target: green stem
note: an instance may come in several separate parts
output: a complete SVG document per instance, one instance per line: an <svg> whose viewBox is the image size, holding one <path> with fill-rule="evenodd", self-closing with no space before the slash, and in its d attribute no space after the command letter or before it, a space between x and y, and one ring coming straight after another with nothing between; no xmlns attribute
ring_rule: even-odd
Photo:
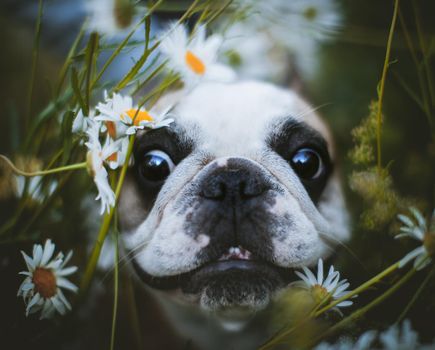
<svg viewBox="0 0 435 350"><path fill-rule="evenodd" d="M87 291L94 274L104 241L106 237L109 230L111 221L114 215L115 210L119 197L120 193L126 174L128 167L129 160L131 155L134 143L135 138L133 134L130 138L128 149L125 162L122 168L117 184L115 191L115 206L111 208L110 212L105 214L103 221L94 246L89 260L85 270L84 276L81 283L80 290L80 294L83 296Z"/></svg>
<svg viewBox="0 0 435 350"><path fill-rule="evenodd" d="M382 166L381 151L381 137L382 115L382 107L384 95L384 91L387 71L389 66L391 49L393 37L397 16L399 5L399 0L395 0L393 16L389 33L384 63L378 96L378 109L376 118L377 120L376 136L377 140L377 167L379 172Z"/></svg>
<svg viewBox="0 0 435 350"><path fill-rule="evenodd" d="M7 163L16 174L28 177L29 177L52 174L61 172L87 168L87 163L85 162L69 165L51 169L32 172L27 172L19 169L15 167L15 166L11 161L10 159L3 155L0 155L0 159L1 159Z"/></svg>
<svg viewBox="0 0 435 350"><path fill-rule="evenodd" d="M150 8L142 19L135 25L127 36L119 45L105 63L95 79L91 84L91 89L95 88L94 87L101 78L107 69L118 55L127 44L132 36L137 30L144 22L146 18L150 16L155 10L159 6L160 6L163 0L159 0Z"/></svg>
<svg viewBox="0 0 435 350"><path fill-rule="evenodd" d="M352 291L340 298L335 300L325 307L314 313L314 317L317 317L334 307L340 303L350 298L367 289L376 283L377 283L385 277L393 272L399 268L400 260L380 273L364 283Z"/></svg>
<svg viewBox="0 0 435 350"><path fill-rule="evenodd" d="M381 295L368 304L362 308L357 310L353 313L339 322L329 329L319 337L312 343L317 344L321 339L332 335L349 324L350 323L363 316L369 311L384 301L400 288L403 285L418 271L414 268L409 271L397 282L385 292Z"/></svg>
<svg viewBox="0 0 435 350"><path fill-rule="evenodd" d="M39 48L41 29L41 25L43 14L43 0L39 0L38 14L35 31L35 35L33 48L32 53L32 59L31 74L29 83L28 98L27 113L26 124L30 120L30 116L32 111L32 105L33 93L36 75L36 73L39 57Z"/></svg>
<svg viewBox="0 0 435 350"><path fill-rule="evenodd" d="M112 326L111 335L110 350L114 350L115 336L116 328L116 324L118 305L119 278L119 268L118 264L119 260L119 248L118 244L119 244L118 240L119 236L117 231L116 229L114 233L115 241L115 245L114 278L114 296L113 307Z"/></svg>
<svg viewBox="0 0 435 350"><path fill-rule="evenodd" d="M385 277L393 272L398 269L400 261L399 261L384 270L380 273L364 283L352 291L340 298L335 300L326 306L317 311L317 306L306 319L302 320L301 323L296 325L289 329L284 331L268 341L261 346L258 350L264 350L269 349L275 345L280 342L298 328L312 318L316 318L327 311L331 309L340 303L367 289L384 278ZM322 306L322 303L318 304Z"/></svg>

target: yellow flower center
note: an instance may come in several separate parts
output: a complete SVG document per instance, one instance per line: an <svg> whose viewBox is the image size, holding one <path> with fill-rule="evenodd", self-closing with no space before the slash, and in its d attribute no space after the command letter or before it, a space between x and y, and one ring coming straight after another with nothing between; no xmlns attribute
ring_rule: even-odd
<svg viewBox="0 0 435 350"><path fill-rule="evenodd" d="M109 136L111 136L113 139L116 138L116 126L114 122L110 121L107 121L105 122Z"/></svg>
<svg viewBox="0 0 435 350"><path fill-rule="evenodd" d="M136 109L130 109L125 112L133 121L133 125L137 126L143 121L153 121L153 119L149 114L147 111L139 110L139 111ZM125 117L121 116L121 119L124 120L124 118Z"/></svg>
<svg viewBox="0 0 435 350"><path fill-rule="evenodd" d="M39 267L38 266L33 273L32 281L35 286L35 291L39 293L43 298L49 298L53 297L56 293L57 289L56 278L52 270L47 269Z"/></svg>
<svg viewBox="0 0 435 350"><path fill-rule="evenodd" d="M303 14L307 20L312 21L316 18L318 14L318 10L314 7L309 7L307 8L306 8Z"/></svg>
<svg viewBox="0 0 435 350"><path fill-rule="evenodd" d="M314 300L316 304L323 303L327 301L327 300L331 298L331 294L322 286L317 284L311 288L311 292Z"/></svg>
<svg viewBox="0 0 435 350"><path fill-rule="evenodd" d="M190 51L187 51L185 55L185 59L186 63L188 66L195 74L202 75L206 72L206 67L202 60L195 55L195 54Z"/></svg>
<svg viewBox="0 0 435 350"><path fill-rule="evenodd" d="M110 161L117 162L118 158L118 154L119 153L115 152L114 153L110 155L107 159L107 161Z"/></svg>

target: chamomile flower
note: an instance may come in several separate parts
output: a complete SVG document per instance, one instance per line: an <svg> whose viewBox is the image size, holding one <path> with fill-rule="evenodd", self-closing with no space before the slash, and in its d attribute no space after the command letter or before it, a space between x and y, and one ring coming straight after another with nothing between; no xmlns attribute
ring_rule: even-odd
<svg viewBox="0 0 435 350"><path fill-rule="evenodd" d="M104 166L104 162L108 160L114 153L118 152L120 143L119 141L111 142L107 137L106 142L103 147L100 142L99 137L101 126L100 122L93 121L87 131L88 141L84 144L89 148L87 159L88 157L88 167L91 174L97 187L98 193L96 200L101 200L101 208L100 215L105 211L109 212L111 207L113 207L115 203L115 195L108 181L108 173Z"/></svg>
<svg viewBox="0 0 435 350"><path fill-rule="evenodd" d="M435 251L435 210L433 211L430 226L418 209L412 207L408 210L412 213L413 217L406 216L401 214L398 215L398 219L404 224L400 229L400 233L394 238L401 238L408 237L419 241L423 244L416 248L406 255L399 263L399 267L402 267L412 260L414 260L414 268L420 270L430 264Z"/></svg>
<svg viewBox="0 0 435 350"><path fill-rule="evenodd" d="M160 51L168 60L168 67L180 75L182 80L187 87L192 87L204 80L209 81L229 82L235 79L235 73L228 67L217 62L218 54L219 49L222 43L222 37L219 35L212 35L206 38L206 27L200 24L190 40L188 36L188 29L183 25L172 24L165 34L161 37Z"/></svg>
<svg viewBox="0 0 435 350"><path fill-rule="evenodd" d="M355 341L349 338L344 338L340 339L337 343L333 344L329 344L325 342L323 342L314 348L314 350L369 350L373 349L373 343L376 337L376 331L371 330L364 333Z"/></svg>
<svg viewBox="0 0 435 350"><path fill-rule="evenodd" d="M50 240L46 240L44 247L36 243L33 247L32 258L22 251L23 256L27 266L27 271L20 272L20 274L26 276L18 290L17 296L23 297L26 307L26 316L41 311L40 319L52 317L56 311L62 315L72 309L61 288L75 292L79 289L65 277L74 273L78 269L75 266L65 267L72 255L72 251L69 252L66 257L60 252L53 257L55 246Z"/></svg>
<svg viewBox="0 0 435 350"><path fill-rule="evenodd" d="M128 0L86 0L85 4L85 8L89 17L89 30L98 32L99 33L111 37L120 36L127 33L133 26L138 19L137 12L142 10L142 8L136 5L134 1Z"/></svg>
<svg viewBox="0 0 435 350"><path fill-rule="evenodd" d="M162 113L157 113L153 110L148 111L144 109L139 109L133 102L132 96L123 96L120 94L114 93L112 98L108 97L105 92L105 101L98 104L96 109L101 113L95 120L107 122L106 123L109 135L113 138L134 134L138 130L146 128L158 128L167 126L174 120L167 118L170 107L165 109Z"/></svg>
<svg viewBox="0 0 435 350"><path fill-rule="evenodd" d="M300 277L303 282L302 288L309 290L316 304L338 299L350 292L351 291L346 290L350 285L346 279L340 281L340 273L334 270L332 264L327 275L324 279L323 260L319 258L317 272L317 276L315 276L311 270L306 267L302 267L304 273L296 271L297 276ZM345 300L336 305L335 311L340 307L346 307L352 305L353 301Z"/></svg>
<svg viewBox="0 0 435 350"><path fill-rule="evenodd" d="M299 69L303 71L305 76L310 76L316 71L318 63L317 56L317 52L321 43L330 39L339 31L342 21L342 17L335 0L272 0L268 1L254 0L247 1L251 6L250 13L246 20L247 24L253 28L252 32L254 37L264 32L268 34L269 40L289 53ZM246 1L239 0L239 4L246 4Z"/></svg>
<svg viewBox="0 0 435 350"><path fill-rule="evenodd" d="M406 350L423 349L419 343L418 335L411 327L409 320L405 320L401 326L395 325L392 326L384 332L380 334L379 339L383 346L382 349L385 350ZM424 347L429 350L429 347ZM431 347L433 349L435 348Z"/></svg>

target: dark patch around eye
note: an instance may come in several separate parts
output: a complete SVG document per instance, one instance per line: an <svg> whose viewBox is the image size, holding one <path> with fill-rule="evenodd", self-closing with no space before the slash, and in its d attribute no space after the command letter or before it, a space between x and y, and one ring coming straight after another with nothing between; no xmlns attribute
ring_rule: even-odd
<svg viewBox="0 0 435 350"><path fill-rule="evenodd" d="M154 201L164 182L165 181L149 181L143 177L140 170L146 154L152 150L160 150L165 153L168 154L176 166L179 163L191 153L194 147L193 141L187 137L185 131L179 126L173 123L171 126L145 132L136 139L133 151L134 161L134 167L131 169L141 190L147 201Z"/></svg>
<svg viewBox="0 0 435 350"><path fill-rule="evenodd" d="M326 142L319 132L314 129L303 122L298 122L291 120L282 125L278 131L269 136L267 143L269 147L287 161L291 167L291 160L297 151L305 148L313 150L319 154L322 159L324 166L324 170L316 179L306 179L299 177L312 200L316 203L321 195L332 172L333 166L328 151Z"/></svg>

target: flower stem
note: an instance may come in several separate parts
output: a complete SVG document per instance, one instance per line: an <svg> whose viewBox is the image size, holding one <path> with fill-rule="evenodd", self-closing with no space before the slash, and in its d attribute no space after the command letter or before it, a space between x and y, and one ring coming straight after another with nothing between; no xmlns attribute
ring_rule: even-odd
<svg viewBox="0 0 435 350"><path fill-rule="evenodd" d="M330 328L324 333L319 337L312 342L315 344L324 338L332 335L349 324L350 323L363 316L369 311L384 301L389 297L395 292L411 278L417 271L414 267L404 275L404 276L385 292L371 302L365 306L357 310L350 315L339 322Z"/></svg>
<svg viewBox="0 0 435 350"><path fill-rule="evenodd" d="M401 322L412 307L423 291L432 277L434 276L435 272L435 266L434 266L429 274L427 275L422 283L410 301L400 315L396 323L400 323Z"/></svg>
<svg viewBox="0 0 435 350"><path fill-rule="evenodd" d="M109 230L111 221L114 215L115 210L126 174L128 167L129 160L132 153L135 137L133 134L130 138L126 158L119 177L115 191L115 206L111 208L110 212L105 214L98 236L92 251L91 256L86 267L83 279L82 280L80 288L80 293L82 297L87 291L94 274L104 241L106 237Z"/></svg>
<svg viewBox="0 0 435 350"><path fill-rule="evenodd" d="M352 291L340 298L335 300L326 306L318 310L319 306L323 304L322 302L314 309L308 317L303 320L298 324L288 329L277 335L262 345L258 350L263 350L268 349L280 342L286 337L305 323L310 319L316 318L327 311L331 309L340 303L365 290L381 280L388 275L397 270L399 265L400 261L399 261L384 270L380 273L364 283Z"/></svg>
<svg viewBox="0 0 435 350"><path fill-rule="evenodd" d="M394 271L399 268L400 260L380 273L353 290L342 297L335 300L328 305L313 314L314 317L317 317L334 307L345 300L350 298L367 289Z"/></svg>
<svg viewBox="0 0 435 350"><path fill-rule="evenodd" d="M32 172L27 172L19 169L14 165L10 159L3 155L0 155L0 159L1 159L7 163L13 171L15 173L22 176L31 177L56 173L74 170L80 169L84 169L87 167L87 163L85 162L73 164L51 169Z"/></svg>
<svg viewBox="0 0 435 350"><path fill-rule="evenodd" d="M384 95L384 90L386 78L387 71L390 63L390 55L393 37L397 16L399 5L399 0L395 0L394 7L393 16L390 28L387 44L385 58L384 63L378 94L378 107L376 119L377 119L376 135L377 143L377 168L379 172L382 166L381 151L381 138L382 116L382 107Z"/></svg>
<svg viewBox="0 0 435 350"><path fill-rule="evenodd" d="M110 350L114 350L115 339L116 325L118 305L119 280L119 264L118 266L119 258L119 234L117 230L115 230L114 235L115 246L114 269L114 298L113 305L112 326L111 335Z"/></svg>

